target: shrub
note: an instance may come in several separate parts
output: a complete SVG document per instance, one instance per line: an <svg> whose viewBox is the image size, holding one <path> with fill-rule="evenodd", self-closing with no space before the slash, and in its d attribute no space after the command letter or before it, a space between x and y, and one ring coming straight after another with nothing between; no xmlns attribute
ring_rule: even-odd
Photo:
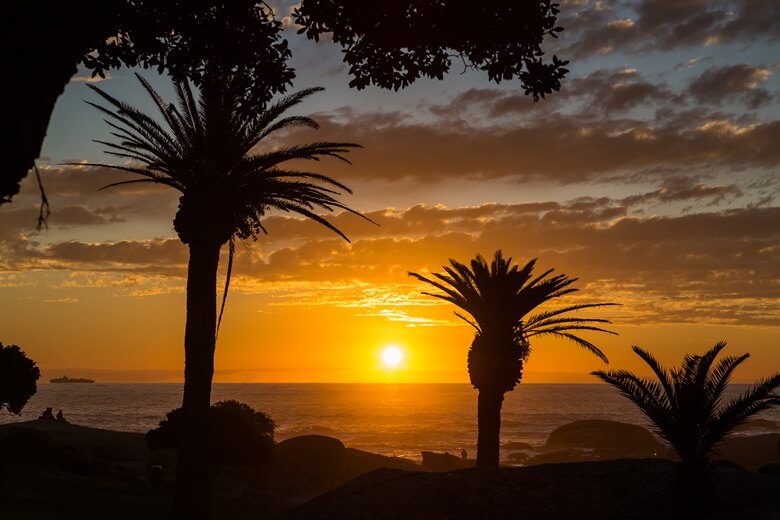
<svg viewBox="0 0 780 520"><path fill-rule="evenodd" d="M274 431L277 426L268 414L255 410L248 405L234 400L226 400L211 405L209 417L209 455L213 464L217 466L260 466L268 463L272 457ZM182 409L178 408L168 413L158 428L149 431L146 436L147 444L151 450L170 448L178 448L182 439L184 418Z"/></svg>
<svg viewBox="0 0 780 520"><path fill-rule="evenodd" d="M40 371L35 362L27 357L25 353L16 345L3 346L0 342L0 411L5 407L10 412L19 416L27 402L37 391L36 383L40 376Z"/></svg>

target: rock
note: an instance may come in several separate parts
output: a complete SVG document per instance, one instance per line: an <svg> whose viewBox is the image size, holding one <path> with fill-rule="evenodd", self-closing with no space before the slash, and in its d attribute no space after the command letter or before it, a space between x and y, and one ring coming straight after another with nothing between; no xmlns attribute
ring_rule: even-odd
<svg viewBox="0 0 780 520"><path fill-rule="evenodd" d="M533 451L537 451L537 448L527 443L523 442L514 441L510 441L503 444L501 446L502 449L523 450Z"/></svg>
<svg viewBox="0 0 780 520"><path fill-rule="evenodd" d="M345 447L338 439L320 435L306 435L288 439L277 444L275 448L273 468L266 481L287 494L304 497L309 497L332 489L360 475L382 468L393 468L409 470L420 470L419 466L409 460L384 456Z"/></svg>
<svg viewBox="0 0 780 520"><path fill-rule="evenodd" d="M452 471L457 469L461 469L474 466L476 462L457 457L448 453L439 453L428 451L422 451L422 469L426 471Z"/></svg>
<svg viewBox="0 0 780 520"><path fill-rule="evenodd" d="M319 435L305 435L288 439L277 444L274 450L274 464L275 472L279 479L279 483L286 492L297 494L309 494L323 492L333 488L342 483L346 456L346 449L341 441L335 438Z"/></svg>
<svg viewBox="0 0 780 520"><path fill-rule="evenodd" d="M778 425L775 421L764 419L751 419L736 427L733 431L736 432L745 432L749 431L762 430L766 432L776 432L778 429Z"/></svg>
<svg viewBox="0 0 780 520"><path fill-rule="evenodd" d="M546 450L579 449L589 449L596 450L595 455L604 458L632 457L636 458L653 457L665 452L664 448L651 432L641 426L605 420L581 420L559 427L549 435L546 446Z"/></svg>
<svg viewBox="0 0 780 520"><path fill-rule="evenodd" d="M763 474L776 476L780 477L780 463L774 463L772 464L767 464L762 466L757 469L758 472Z"/></svg>
<svg viewBox="0 0 780 520"><path fill-rule="evenodd" d="M732 436L715 448L714 458L726 459L746 468L754 469L767 464L780 463L780 433L746 436Z"/></svg>
<svg viewBox="0 0 780 520"><path fill-rule="evenodd" d="M508 460L513 463L525 464L532 457L528 453L522 452L511 452L508 456Z"/></svg>
<svg viewBox="0 0 780 520"><path fill-rule="evenodd" d="M345 482L353 478L381 468L391 468L412 471L421 469L415 462L410 460L396 457L388 457L364 451L351 448L346 448L346 459L344 465L344 471L342 478Z"/></svg>

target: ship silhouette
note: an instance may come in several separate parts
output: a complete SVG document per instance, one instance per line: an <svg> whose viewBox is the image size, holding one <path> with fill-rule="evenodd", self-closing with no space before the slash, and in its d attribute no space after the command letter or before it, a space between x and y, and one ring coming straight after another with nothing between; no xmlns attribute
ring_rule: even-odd
<svg viewBox="0 0 780 520"><path fill-rule="evenodd" d="M59 378L50 379L50 383L92 383L96 382L92 379L82 378L70 378L67 376L63 376Z"/></svg>

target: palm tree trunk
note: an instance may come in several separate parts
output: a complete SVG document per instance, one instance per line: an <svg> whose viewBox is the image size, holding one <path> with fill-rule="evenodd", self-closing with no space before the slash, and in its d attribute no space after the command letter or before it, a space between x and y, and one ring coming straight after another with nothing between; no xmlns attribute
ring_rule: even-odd
<svg viewBox="0 0 780 520"><path fill-rule="evenodd" d="M216 278L221 244L210 241L191 242L189 248L190 252L187 283L187 304L185 338L185 365L183 398L184 428L179 448L174 507L171 517L176 519L199 520L212 518L211 501L211 471L208 455L208 426L211 386L213 374L216 324Z"/></svg>
<svg viewBox="0 0 780 520"><path fill-rule="evenodd" d="M483 469L499 468L499 445L501 413L501 409L504 397L503 392L487 389L480 389L478 395L478 424L477 467Z"/></svg>

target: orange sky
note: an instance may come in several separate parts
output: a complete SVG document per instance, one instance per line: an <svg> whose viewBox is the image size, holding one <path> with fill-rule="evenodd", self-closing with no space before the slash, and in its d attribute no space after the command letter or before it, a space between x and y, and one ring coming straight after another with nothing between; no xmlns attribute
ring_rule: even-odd
<svg viewBox="0 0 780 520"><path fill-rule="evenodd" d="M650 349L667 364L676 363L684 352L699 352L723 338L731 343L732 353L752 352L753 357L738 374L738 380L751 380L780 365L780 351L775 347L778 327L772 323L776 300L759 296L723 297L721 277L734 277L680 262L698 247L696 241L711 241L705 230L722 237L724 227L707 224L690 236L684 255L673 251L685 242L672 236L682 227L682 217L668 220L662 239L620 232L625 219L591 226L581 215L571 229L546 225L536 216L526 223L523 209L488 206L455 210L422 206L405 211L370 214L383 225L379 229L346 216L336 218L355 238L349 245L314 226L277 217L267 219L270 235L239 249L217 353L217 381L352 381L466 382L465 358L473 331L452 314L452 307L419 294L424 288L406 275L407 270L437 269L450 256L461 259L502 246L518 260L525 249L540 257L539 268L554 267L581 280L569 301L617 301L624 306L593 313L613 320L620 337L589 335L608 355L614 367L640 368L629 348L634 343ZM43 253L20 255L16 267L3 273L0 306L5 342L21 344L39 363L46 378L62 374L94 377L102 381L181 380L185 249L173 238L166 240L95 242L60 241L34 246ZM543 340L536 343L523 380L530 382L593 382L587 372L601 367L601 361L578 347L561 341ZM378 360L382 347L395 344L405 351L404 363L396 370L385 369ZM493 215L465 223L460 220L464 212ZM661 258L673 254L677 260L666 266ZM43 236L50 240L60 232L56 227ZM631 225L649 226L648 219L639 219ZM643 252L631 261L632 250Z"/></svg>
<svg viewBox="0 0 780 520"><path fill-rule="evenodd" d="M315 140L356 141L366 148L352 154L353 167L334 160L318 169L348 184L356 193L343 200L378 222L379 228L344 213L331 219L352 238L350 245L318 225L273 214L264 223L270 234L238 248L233 281L217 349L217 381L345 381L467 382L465 359L473 331L452 315L453 308L419 294L424 288L405 273L439 269L450 257L463 261L501 249L520 263L539 257L539 266L581 278L570 302L615 301L624 306L593 313L613 320L620 337L586 336L601 346L616 368L641 369L629 347L641 344L667 364L677 364L685 352L700 352L725 339L731 354L752 353L735 378L745 382L780 369L780 175L780 70L778 42L721 25L680 40L650 19L632 3L568 2L561 23L567 28L557 49L573 61L562 90L536 105L512 84L492 85L475 72L449 74L443 81L421 81L401 93L348 89L346 71L332 47L291 39L299 88L322 84L329 90L300 107L323 125L320 131L285 136L291 143ZM106 139L108 130L97 113L81 101L94 98L77 75L57 104L39 165L53 210L48 231L36 232L37 186L28 178L14 203L0 207L0 342L19 345L42 367L44 379L61 375L94 377L102 381L181 381L186 251L171 229L177 201L174 192L132 186L98 192L101 186L127 177L104 169L57 166L65 161L111 161L91 139ZM599 359L573 345L545 340L533 345L524 382L594 382L587 372L603 367ZM136 105L151 108L129 70L118 70L99 86ZM407 353L400 368L387 371L378 360L382 348L394 343ZM165 79L143 71L168 98L171 90ZM673 14L679 25L690 14L677 9ZM597 37L620 48L596 45ZM744 14L736 9L733 24Z"/></svg>

